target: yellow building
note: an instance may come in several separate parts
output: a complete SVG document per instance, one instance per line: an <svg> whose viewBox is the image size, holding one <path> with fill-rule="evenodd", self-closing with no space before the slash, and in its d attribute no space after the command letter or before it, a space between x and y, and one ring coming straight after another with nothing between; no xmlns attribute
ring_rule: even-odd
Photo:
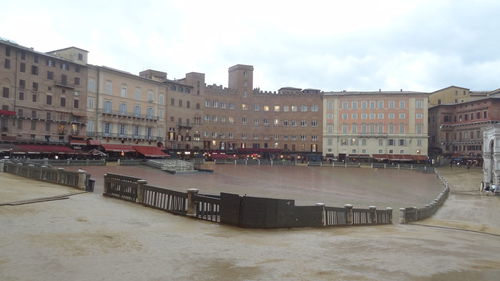
<svg viewBox="0 0 500 281"><path fill-rule="evenodd" d="M467 102L478 98L485 97L488 92L484 91L469 91L471 89L454 86L450 86L430 93L429 98L429 107L430 107L442 104L455 104Z"/></svg>

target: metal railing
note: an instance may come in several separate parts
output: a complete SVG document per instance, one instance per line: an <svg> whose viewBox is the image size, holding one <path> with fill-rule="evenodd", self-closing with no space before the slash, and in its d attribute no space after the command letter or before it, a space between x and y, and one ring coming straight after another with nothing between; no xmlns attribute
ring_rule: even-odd
<svg viewBox="0 0 500 281"><path fill-rule="evenodd" d="M220 197L216 196L199 195L195 195L194 198L196 209L195 216L200 219L215 222L220 222Z"/></svg>
<svg viewBox="0 0 500 281"><path fill-rule="evenodd" d="M162 210L173 213L182 215L186 215L187 209L187 193L170 190L148 185L146 185L141 189L142 195L142 201L138 202L146 206Z"/></svg>

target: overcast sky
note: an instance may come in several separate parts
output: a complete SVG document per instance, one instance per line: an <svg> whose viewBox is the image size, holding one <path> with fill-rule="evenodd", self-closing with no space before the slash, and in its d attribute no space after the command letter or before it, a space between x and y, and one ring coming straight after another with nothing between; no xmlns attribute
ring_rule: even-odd
<svg viewBox="0 0 500 281"><path fill-rule="evenodd" d="M234 64L249 64L254 66L254 86L266 90L275 90L285 86L320 89L325 91L352 90L395 90L432 91L452 85L478 90L492 90L500 87L500 1L468 1L452 0L416 1L412 0L390 1L377 0L365 1L314 1L233 0L177 1L5 1L2 5L2 15L0 19L0 36L43 52L73 46L89 50L89 63L109 66L136 74L142 70L150 68L167 72L169 79L179 79L189 72L205 72L207 84L221 84L227 86L227 69Z"/></svg>

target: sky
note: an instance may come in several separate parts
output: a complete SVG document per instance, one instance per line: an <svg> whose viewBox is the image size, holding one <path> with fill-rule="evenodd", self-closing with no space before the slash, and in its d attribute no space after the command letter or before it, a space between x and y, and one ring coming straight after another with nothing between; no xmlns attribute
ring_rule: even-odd
<svg viewBox="0 0 500 281"><path fill-rule="evenodd" d="M254 65L254 87L267 91L275 91L282 87L312 88L327 91L359 91L384 90L433 91L453 85L479 91L500 89L500 1L494 0L435 0L319 1L315 0L299 1L262 0L158 1L147 0L137 1L92 0L80 1L32 1L3 1L0 22L0 36L42 52L75 46L89 51L89 64L108 66L136 74L145 69L152 69L168 72L168 79L180 79L190 72L205 72L207 84L227 85L227 68L236 64Z"/></svg>

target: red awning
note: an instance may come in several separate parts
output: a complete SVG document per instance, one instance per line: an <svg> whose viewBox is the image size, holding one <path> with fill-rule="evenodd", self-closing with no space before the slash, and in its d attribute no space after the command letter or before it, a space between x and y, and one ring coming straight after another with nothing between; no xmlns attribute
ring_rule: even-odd
<svg viewBox="0 0 500 281"><path fill-rule="evenodd" d="M33 154L42 153L49 153L68 154L72 154L76 153L74 150L66 146L56 145L16 145L16 147L13 152L22 153L35 153Z"/></svg>
<svg viewBox="0 0 500 281"><path fill-rule="evenodd" d="M211 156L212 159L235 159L237 158L233 155L221 154L216 153L212 153Z"/></svg>
<svg viewBox="0 0 500 281"><path fill-rule="evenodd" d="M101 144L105 151L116 152L135 152L135 150L131 145L113 144Z"/></svg>
<svg viewBox="0 0 500 281"><path fill-rule="evenodd" d="M0 115L11 116L15 116L16 114L16 112L15 111L1 110L0 111Z"/></svg>
<svg viewBox="0 0 500 281"><path fill-rule="evenodd" d="M101 141L99 140L88 140L87 143L88 145L92 145L97 146L101 145Z"/></svg>
<svg viewBox="0 0 500 281"><path fill-rule="evenodd" d="M385 160L389 159L388 155L386 154L373 154L372 157L377 160Z"/></svg>
<svg viewBox="0 0 500 281"><path fill-rule="evenodd" d="M424 155L415 155L413 156L414 160L419 161L427 161L428 159L428 157Z"/></svg>
<svg viewBox="0 0 500 281"><path fill-rule="evenodd" d="M139 153L146 157L168 157L169 155L163 152L161 148L156 146L133 146L134 149Z"/></svg>
<svg viewBox="0 0 500 281"><path fill-rule="evenodd" d="M276 153L280 153L281 151L280 149L264 148L238 148L237 151L239 153Z"/></svg>
<svg viewBox="0 0 500 281"><path fill-rule="evenodd" d="M78 139L74 139L70 140L70 145L83 145L81 146L87 145L87 141Z"/></svg>

